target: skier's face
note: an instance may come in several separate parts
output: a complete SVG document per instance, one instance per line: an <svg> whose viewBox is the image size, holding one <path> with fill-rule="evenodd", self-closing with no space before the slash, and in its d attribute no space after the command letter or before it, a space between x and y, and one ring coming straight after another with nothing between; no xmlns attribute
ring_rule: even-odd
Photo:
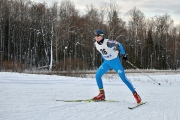
<svg viewBox="0 0 180 120"><path fill-rule="evenodd" d="M98 35L95 35L95 40L98 42L102 40L102 36Z"/></svg>

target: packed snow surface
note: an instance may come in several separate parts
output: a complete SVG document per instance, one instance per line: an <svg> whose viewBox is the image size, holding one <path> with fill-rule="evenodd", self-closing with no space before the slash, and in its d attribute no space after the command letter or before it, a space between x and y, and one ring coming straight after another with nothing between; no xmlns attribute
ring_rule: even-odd
<svg viewBox="0 0 180 120"><path fill-rule="evenodd" d="M141 97L143 101L148 103L130 111L127 106L133 106L136 104L133 96L131 92L116 74L111 75L107 75L103 77L104 89L105 89L106 99L120 101L118 102L67 102L55 101L58 100L68 100L85 99L89 99L95 96L99 93L96 83L95 78L91 76L86 76L85 78L75 77L69 77L53 75L48 75L30 74L6 72L0 72L0 120L180 120L180 74L159 75L154 74L148 75L162 85L158 85L153 81L146 76L140 74L136 75L132 74L128 74L127 76L134 86L136 90Z"/></svg>

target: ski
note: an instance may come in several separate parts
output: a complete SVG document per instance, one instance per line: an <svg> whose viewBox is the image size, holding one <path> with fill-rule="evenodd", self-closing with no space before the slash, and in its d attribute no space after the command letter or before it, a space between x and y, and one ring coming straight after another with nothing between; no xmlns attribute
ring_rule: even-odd
<svg viewBox="0 0 180 120"><path fill-rule="evenodd" d="M92 99L89 99L85 100L56 100L56 101L69 102L118 102L120 101L110 100L105 100L97 101Z"/></svg>
<svg viewBox="0 0 180 120"><path fill-rule="evenodd" d="M140 103L139 103L136 105L132 107L128 107L128 109L134 109L147 103L148 102L142 102Z"/></svg>

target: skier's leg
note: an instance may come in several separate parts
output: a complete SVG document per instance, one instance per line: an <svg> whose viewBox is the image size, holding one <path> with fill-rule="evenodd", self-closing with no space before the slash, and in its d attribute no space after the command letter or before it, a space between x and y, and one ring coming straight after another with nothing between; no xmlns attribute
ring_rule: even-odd
<svg viewBox="0 0 180 120"><path fill-rule="evenodd" d="M96 82L98 86L99 90L103 89L103 86L102 77L110 68L105 61L104 61L100 67L98 69L96 73Z"/></svg>
<svg viewBox="0 0 180 120"><path fill-rule="evenodd" d="M124 83L126 84L133 94L133 95L135 98L137 103L140 103L141 102L141 98L140 97L135 90L132 84L127 78L125 75L125 73L121 63L120 62L119 58L117 56L117 58L113 60L111 64L112 64L112 66L114 69L118 74Z"/></svg>
<svg viewBox="0 0 180 120"><path fill-rule="evenodd" d="M132 84L127 78L125 74L124 70L121 63L120 62L119 58L118 57L114 59L111 64L114 70L117 72L121 79L127 86L131 91L131 92L135 92L135 90Z"/></svg>
<svg viewBox="0 0 180 120"><path fill-rule="evenodd" d="M104 93L102 78L103 74L104 74L110 69L108 65L107 65L105 61L103 63L99 68L96 73L96 80L99 90L99 94L92 99L98 101L105 100L105 91Z"/></svg>

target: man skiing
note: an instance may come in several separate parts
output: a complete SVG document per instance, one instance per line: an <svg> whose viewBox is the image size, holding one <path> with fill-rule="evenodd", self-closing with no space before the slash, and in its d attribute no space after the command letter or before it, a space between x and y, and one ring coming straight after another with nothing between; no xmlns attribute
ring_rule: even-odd
<svg viewBox="0 0 180 120"><path fill-rule="evenodd" d="M100 29L96 30L95 31L95 38L96 42L94 44L96 48L101 54L104 61L98 69L96 73L96 82L100 92L98 95L93 98L93 100L98 101L106 100L105 99L105 91L104 93L102 78L101 78L108 70L113 69L117 72L121 79L127 86L133 94L135 98L137 103L141 103L141 99L140 97L135 90L132 84L127 78L125 75L125 73L119 58L118 54L119 50L123 60L127 60L127 56L126 55L123 47L122 44L116 41L111 40L107 39L104 38L104 34L103 30L98 30Z"/></svg>

